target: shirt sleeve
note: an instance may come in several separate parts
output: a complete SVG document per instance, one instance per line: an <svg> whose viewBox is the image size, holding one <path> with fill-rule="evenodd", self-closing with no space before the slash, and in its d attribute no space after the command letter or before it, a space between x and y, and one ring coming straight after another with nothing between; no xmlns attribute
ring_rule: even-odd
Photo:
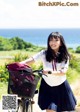
<svg viewBox="0 0 80 112"><path fill-rule="evenodd" d="M31 57L35 60L33 61L37 61L41 59L42 59L42 58L44 54L44 50L41 51L33 56Z"/></svg>
<svg viewBox="0 0 80 112"><path fill-rule="evenodd" d="M69 63L69 58L66 63L64 62L62 62L60 71L66 73L68 69Z"/></svg>

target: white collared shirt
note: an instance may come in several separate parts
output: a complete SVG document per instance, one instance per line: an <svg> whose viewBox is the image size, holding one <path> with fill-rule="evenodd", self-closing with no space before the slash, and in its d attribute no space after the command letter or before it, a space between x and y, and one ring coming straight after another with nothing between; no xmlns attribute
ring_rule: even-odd
<svg viewBox="0 0 80 112"><path fill-rule="evenodd" d="M48 74L47 76L44 75L42 76L46 83L50 86L57 86L62 84L66 79L66 74L62 75L59 76L55 75ZM42 61L43 65L43 70L46 71L52 71L53 73L53 69L52 62L50 62L46 61L45 54L45 50L42 50L42 51L33 56L34 61L38 61L40 59ZM66 64L65 61L63 61L60 63L56 63L57 72L58 71L62 70L60 71L65 72L66 72L68 68L69 63L69 59ZM54 61L53 62L54 64Z"/></svg>

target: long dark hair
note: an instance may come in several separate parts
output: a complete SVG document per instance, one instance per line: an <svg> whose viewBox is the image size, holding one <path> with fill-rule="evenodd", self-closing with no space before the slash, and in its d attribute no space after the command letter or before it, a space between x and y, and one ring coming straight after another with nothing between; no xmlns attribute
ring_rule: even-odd
<svg viewBox="0 0 80 112"><path fill-rule="evenodd" d="M46 59L49 63L50 62L55 59L56 59L56 61L60 63L60 62L64 61L67 62L67 61L70 56L70 54L68 52L64 39L62 35L58 32L52 32L49 36L47 42L47 46L46 55ZM60 38L61 46L60 45L59 50L57 54L55 54L55 53L51 48L49 44L51 38L56 38L54 39Z"/></svg>

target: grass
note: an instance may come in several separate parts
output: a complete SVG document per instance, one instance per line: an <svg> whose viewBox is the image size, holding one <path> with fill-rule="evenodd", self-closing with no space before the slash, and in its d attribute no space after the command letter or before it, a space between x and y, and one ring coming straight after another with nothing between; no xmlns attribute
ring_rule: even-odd
<svg viewBox="0 0 80 112"><path fill-rule="evenodd" d="M10 51L0 51L0 56L14 56L16 54L20 53L24 55L26 54L26 55L30 56L34 54L36 52L32 52L24 50L14 50Z"/></svg>
<svg viewBox="0 0 80 112"><path fill-rule="evenodd" d="M80 59L80 53L74 53L75 56Z"/></svg>
<svg viewBox="0 0 80 112"><path fill-rule="evenodd" d="M80 85L79 87L80 83L80 77L78 78L77 79L77 80L71 84L72 89L75 96L77 100L77 107L80 107Z"/></svg>
<svg viewBox="0 0 80 112"><path fill-rule="evenodd" d="M0 82L0 99L1 101L1 97L3 94L7 94L7 83L3 82Z"/></svg>

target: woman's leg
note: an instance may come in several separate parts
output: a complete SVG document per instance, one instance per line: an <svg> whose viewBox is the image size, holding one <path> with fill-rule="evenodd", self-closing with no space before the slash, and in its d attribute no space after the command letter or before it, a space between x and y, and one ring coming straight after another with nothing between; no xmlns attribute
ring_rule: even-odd
<svg viewBox="0 0 80 112"><path fill-rule="evenodd" d="M47 109L46 112L55 112L57 111Z"/></svg>

